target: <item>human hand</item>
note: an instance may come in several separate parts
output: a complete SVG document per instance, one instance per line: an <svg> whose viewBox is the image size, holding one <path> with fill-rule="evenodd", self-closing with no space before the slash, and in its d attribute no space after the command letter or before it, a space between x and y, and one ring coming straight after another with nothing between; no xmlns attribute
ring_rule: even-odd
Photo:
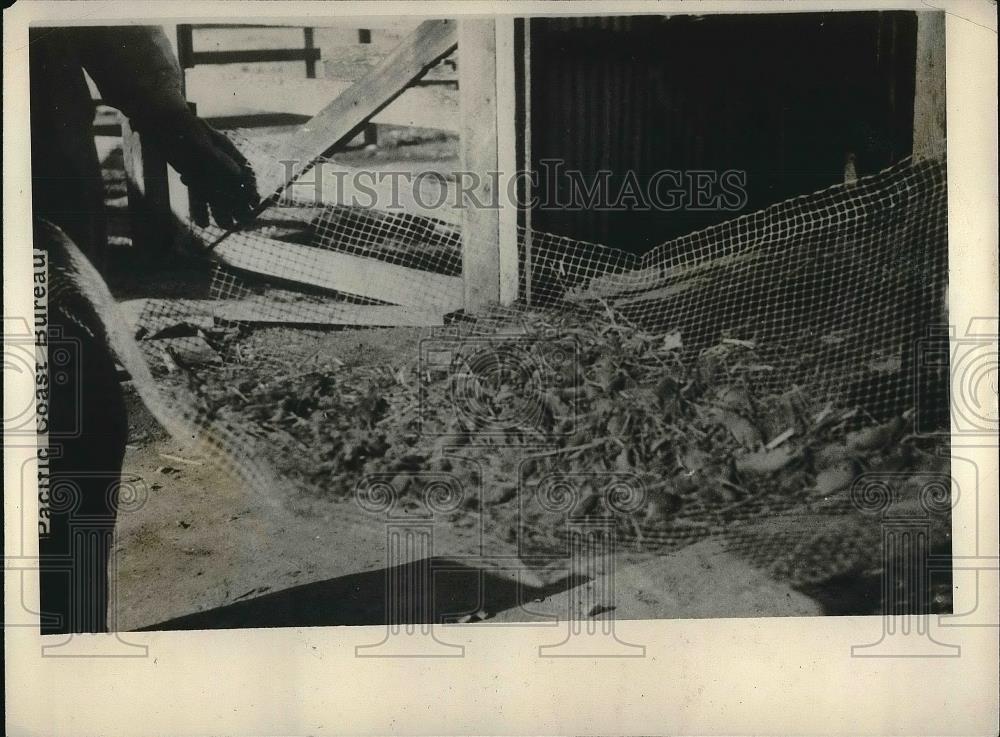
<svg viewBox="0 0 1000 737"><path fill-rule="evenodd" d="M195 195L209 204L214 219L219 226L227 229L250 222L260 201L254 174L247 160L228 138L188 111L184 110L174 114L157 117L153 126L146 126L145 130L161 148L166 159L180 174L182 182L190 188Z"/></svg>

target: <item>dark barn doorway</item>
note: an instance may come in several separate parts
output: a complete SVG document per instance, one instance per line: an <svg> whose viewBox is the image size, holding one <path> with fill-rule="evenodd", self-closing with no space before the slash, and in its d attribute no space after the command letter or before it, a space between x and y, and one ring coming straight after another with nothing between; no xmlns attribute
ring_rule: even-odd
<svg viewBox="0 0 1000 737"><path fill-rule="evenodd" d="M711 198L711 178L727 171L745 172L745 200L736 208L695 208L604 210L593 207L536 206L531 213L533 229L612 246L640 254L667 240L788 198L844 181L848 158L859 176L877 171L911 154L917 17L913 12L859 12L702 16L637 16L606 18L538 18L530 20L530 137L532 169L542 172L539 192L564 203L570 196L568 179L544 161L559 160L566 171L578 170L584 182L593 182L602 169L611 173L606 185L613 205L630 175L643 188L663 169L681 172L681 186L690 192L691 178L708 171L701 183ZM631 205L626 197L616 204Z"/></svg>

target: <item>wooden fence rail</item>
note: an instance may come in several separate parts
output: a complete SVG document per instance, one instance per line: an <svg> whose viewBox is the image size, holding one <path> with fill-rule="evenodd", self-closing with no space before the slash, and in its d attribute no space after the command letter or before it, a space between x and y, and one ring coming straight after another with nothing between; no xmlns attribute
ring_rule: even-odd
<svg viewBox="0 0 1000 737"><path fill-rule="evenodd" d="M227 26L216 24L178 24L177 29L177 40L178 58L181 68L185 70L198 65L215 64L289 62L304 61L307 78L316 78L316 64L320 57L320 50L315 47L313 27L303 27L303 47L274 49L259 49L224 51L195 51L193 43L193 30L198 29L255 28L270 28L274 26L251 25Z"/></svg>

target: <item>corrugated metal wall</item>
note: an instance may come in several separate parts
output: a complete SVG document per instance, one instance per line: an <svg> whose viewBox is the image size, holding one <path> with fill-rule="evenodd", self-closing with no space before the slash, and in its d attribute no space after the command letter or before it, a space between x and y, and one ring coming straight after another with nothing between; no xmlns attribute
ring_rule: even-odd
<svg viewBox="0 0 1000 737"><path fill-rule="evenodd" d="M543 160L556 160L592 179L600 170L612 171L608 189L617 193L631 170L642 187L658 170L706 171L742 170L748 172L746 212L842 180L846 153L856 154L859 173L878 170L908 154L911 146L915 16L911 13L810 14L536 19L531 20L531 142L533 166L544 172ZM573 210L535 207L532 216L534 228L641 252L670 238L732 217L732 212L682 210L673 212ZM566 203L569 193L565 178L551 177L539 187Z"/></svg>

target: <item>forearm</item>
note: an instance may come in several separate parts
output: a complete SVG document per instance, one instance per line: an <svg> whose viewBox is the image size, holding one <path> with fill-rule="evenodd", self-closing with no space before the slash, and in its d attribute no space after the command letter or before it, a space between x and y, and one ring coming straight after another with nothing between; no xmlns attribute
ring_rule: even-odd
<svg viewBox="0 0 1000 737"><path fill-rule="evenodd" d="M224 135L214 130L190 111L182 93L182 74L166 37L159 27L132 26L85 28L75 30L81 62L97 84L105 101L123 111L134 127L162 152L167 161L181 176L181 181L200 193L210 204L217 223L226 228L250 220L259 201L252 171L237 147Z"/></svg>
<svg viewBox="0 0 1000 737"><path fill-rule="evenodd" d="M166 35L159 26L120 26L116 27L84 27L74 29L82 63L97 85L104 100L124 113L138 130L157 125L157 121L163 117L187 113L188 109L183 95L182 74Z"/></svg>

